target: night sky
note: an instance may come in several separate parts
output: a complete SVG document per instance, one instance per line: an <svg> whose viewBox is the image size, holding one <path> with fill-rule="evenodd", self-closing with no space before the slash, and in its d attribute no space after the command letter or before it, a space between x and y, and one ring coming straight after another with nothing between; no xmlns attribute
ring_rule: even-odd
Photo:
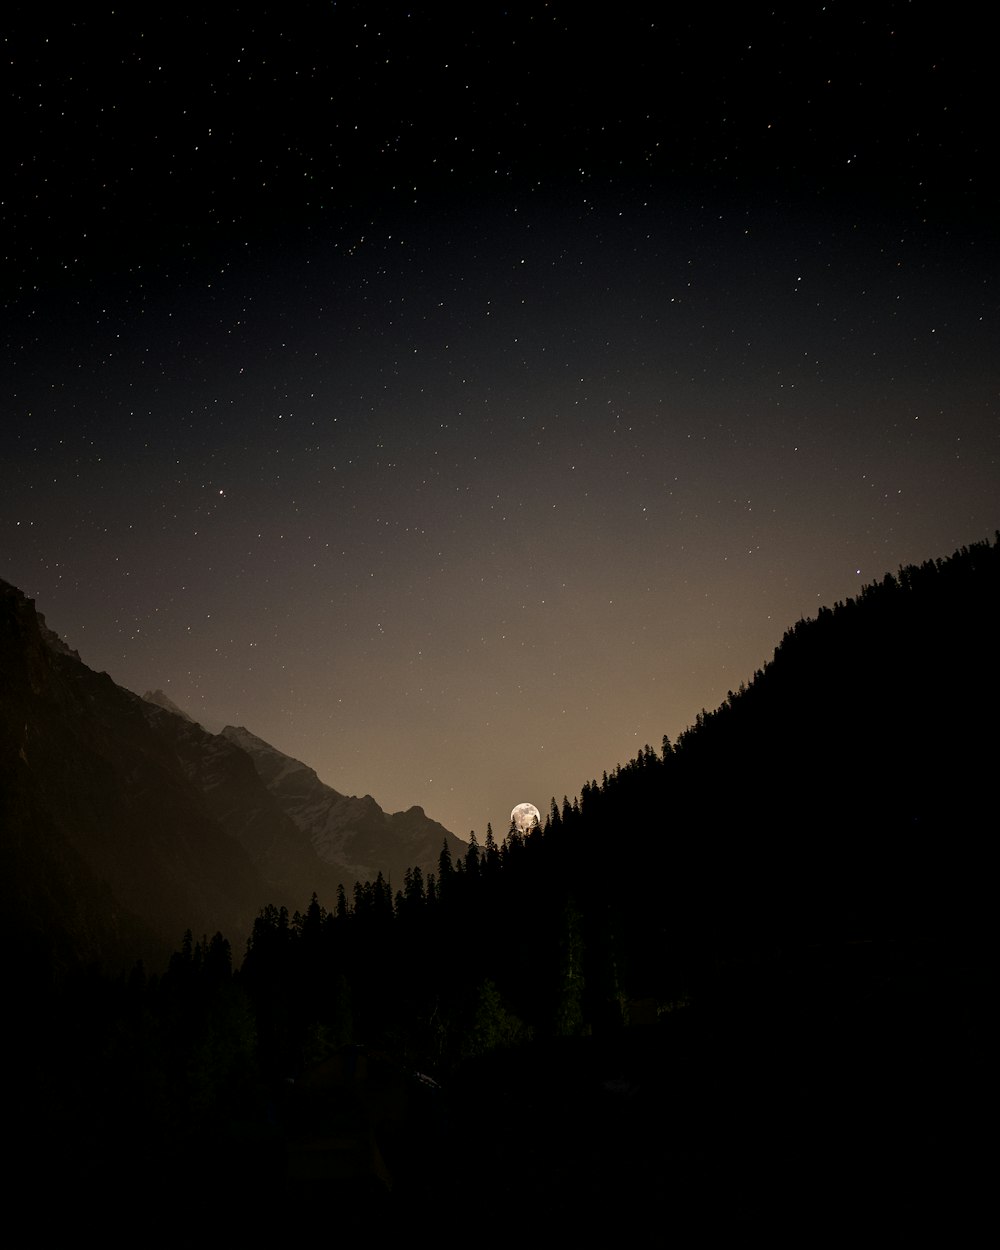
<svg viewBox="0 0 1000 1250"><path fill-rule="evenodd" d="M680 8L543 4L464 8L302 3L197 9L84 6L71 18L37 6L4 30L3 415L0 431L0 576L23 589L88 664L137 692L158 686L210 728L237 722L312 766L339 791L372 794L389 811L419 804L457 834L505 832L513 803L548 804L668 734L673 738L768 660L786 627L903 564L943 555L1000 527L1000 379L995 112L985 32L961 5L800 3L680 16Z"/></svg>

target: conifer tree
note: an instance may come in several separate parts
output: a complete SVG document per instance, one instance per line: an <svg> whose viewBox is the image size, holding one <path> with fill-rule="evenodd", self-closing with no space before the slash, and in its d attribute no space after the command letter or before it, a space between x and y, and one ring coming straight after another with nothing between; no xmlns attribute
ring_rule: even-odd
<svg viewBox="0 0 1000 1250"><path fill-rule="evenodd" d="M465 868L467 876L478 881L480 870L480 850L474 829L470 834L470 839L469 848L465 857Z"/></svg>
<svg viewBox="0 0 1000 1250"><path fill-rule="evenodd" d="M451 853L446 839L444 839L438 861L438 895L443 899L448 896L452 888L454 877L454 870Z"/></svg>
<svg viewBox="0 0 1000 1250"><path fill-rule="evenodd" d="M485 837L483 863L484 870L494 877L500 866L500 852L495 840L491 823L488 823Z"/></svg>

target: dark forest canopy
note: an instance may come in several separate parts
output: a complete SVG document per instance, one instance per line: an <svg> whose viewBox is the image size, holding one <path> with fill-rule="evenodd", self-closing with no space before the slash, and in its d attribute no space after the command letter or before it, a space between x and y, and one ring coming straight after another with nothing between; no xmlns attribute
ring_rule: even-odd
<svg viewBox="0 0 1000 1250"><path fill-rule="evenodd" d="M553 801L544 827L525 838L512 828L498 846L491 829L459 859L443 852L437 874L409 873L397 889L381 879L359 887L327 914L316 899L305 917L266 913L259 917L244 966L249 981L313 946L351 989L354 1026L367 1041L394 1036L432 1063L526 1036L556 1036L613 1026L684 999L710 966L823 943L978 938L987 919L983 872L997 735L981 713L996 700L1000 544L983 543L887 577L787 632L770 662L714 712L704 712L674 746L646 747L632 760L584 786L577 800ZM345 1019L341 999L328 1005L332 1019Z"/></svg>
<svg viewBox="0 0 1000 1250"><path fill-rule="evenodd" d="M477 1109L466 1131L507 1131L483 1109L499 1081L512 1107L547 1073L530 1115L566 1083L561 1124L581 1113L583 1088L616 1088L618 1066L645 1082L646 1101L621 1112L633 1132L658 1132L679 1114L696 1138L700 1113L652 1090L665 1063L682 1065L700 1089L719 1088L708 1114L726 1119L766 1071L778 1125L791 1123L794 1087L814 1101L844 1099L862 1123L873 1098L898 1098L891 1129L897 1150L908 1132L907 1091L924 1068L923 1158L945 1128L938 1079L925 1076L929 1047L971 1082L981 1053L988 833L994 818L1000 581L1000 535L941 559L902 569L787 631L768 664L671 744L666 739L551 807L541 829L473 840L461 856L443 845L436 872L408 871L400 883L378 878L295 911L271 905L259 912L245 953L235 961L225 936L187 938L161 977L139 970L117 983L82 972L51 993L42 958L17 957L28 1088L51 1087L67 1155L78 1150L96 1112L89 1080L55 1081L58 1045L72 1022L78 1046L69 1068L99 1075L108 1135L97 1154L124 1169L120 1146L141 1122L150 1166L175 1168L195 1139L227 1133L270 1090L293 1078L308 1092L321 1072L343 1093L364 1063L367 1116L377 1087L396 1089L403 1110L382 1153L417 1188L433 1117L414 1129L415 1071L435 1074ZM267 1140L274 1157L293 1158L294 1116ZM247 1164L245 1143L231 1155L237 1172ZM253 1159L263 1177L271 1166L267 1152ZM355 1134L375 1132L363 1115Z"/></svg>
<svg viewBox="0 0 1000 1250"><path fill-rule="evenodd" d="M462 964L469 946L482 973L518 997L527 981L513 950L543 950L558 939L553 915L568 908L588 932L588 952L614 929L616 982L600 994L642 994L657 988L680 948L768 942L788 933L800 938L869 937L901 925L933 925L943 902L928 910L919 891L931 881L949 882L949 865L974 852L996 738L982 715L997 695L998 540L965 546L951 557L904 568L789 629L769 662L713 712L703 711L673 746L645 747L634 759L583 785L578 798L553 802L542 827L524 840L512 828L498 846L491 830L464 853L441 854L438 874L409 870L402 882L373 881L319 901L335 923L404 932L434 913L443 941L434 956ZM521 932L510 941L505 932L516 915ZM935 846L933 868L925 856Z"/></svg>

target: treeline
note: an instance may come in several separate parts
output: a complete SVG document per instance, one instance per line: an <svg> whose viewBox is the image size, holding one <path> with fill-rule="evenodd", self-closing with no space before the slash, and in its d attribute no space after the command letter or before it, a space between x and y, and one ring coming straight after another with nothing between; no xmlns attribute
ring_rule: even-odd
<svg viewBox="0 0 1000 1250"><path fill-rule="evenodd" d="M1000 690L1000 536L941 560L902 570L788 631L768 664L672 744L666 739L551 807L539 829L471 842L460 858L443 847L435 874L409 870L401 883L378 879L291 913L269 906L258 916L243 957L235 962L225 937L186 938L161 977L140 969L117 980L79 972L58 986L47 981L43 960L15 960L29 1006L16 1015L26 1120L51 1137L55 1121L64 1160L114 1158L133 1175L210 1138L220 1144L241 1120L239 1167L268 1171L280 1147L269 1101L281 1084L359 1049L389 1057L401 1070L448 1078L476 1057L560 1040L625 1036L629 1027L718 1009L743 1024L755 1013L774 1020L805 1002L845 1019L844 1002L871 1003L918 967L936 987L976 984L991 908L987 851L995 815L996 705ZM978 1036L965 990L963 1037Z"/></svg>
<svg viewBox="0 0 1000 1250"><path fill-rule="evenodd" d="M596 990L599 979L584 968L584 911L574 897L569 880L560 879L548 844L557 836L551 831L524 836L512 829L500 846L488 829L484 847L473 838L465 855L454 860L445 844L436 875L410 869L396 893L380 874L376 881L356 886L350 903L342 890L333 911L326 911L315 896L303 914L267 908L256 921L240 975L258 1011L262 1062L269 1072L297 1070L351 1041L391 1051L409 1065L440 1073L469 1056L536 1037L558 1036L580 1031L595 992L614 993L613 983Z"/></svg>

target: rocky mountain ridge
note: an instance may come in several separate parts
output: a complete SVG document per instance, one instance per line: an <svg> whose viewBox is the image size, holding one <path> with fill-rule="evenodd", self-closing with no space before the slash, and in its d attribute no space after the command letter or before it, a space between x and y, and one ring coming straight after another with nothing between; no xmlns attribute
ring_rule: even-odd
<svg viewBox="0 0 1000 1250"><path fill-rule="evenodd" d="M177 946L186 928L198 934L222 930L239 950L261 908L269 904L302 910L314 891L332 907L339 882L349 890L359 876L382 873L398 887L410 862L433 868L447 832L417 809L389 816L370 797L351 799L320 783L314 772L241 729L212 735L163 698L143 699L91 669L49 628L32 601L14 587L0 580L0 919L6 939L63 967L80 962L119 966L141 956L157 964Z"/></svg>
<svg viewBox="0 0 1000 1250"><path fill-rule="evenodd" d="M419 864L424 871L434 871L443 842L447 842L453 855L464 854L466 845L437 822L430 819L419 805L394 814L384 812L371 795L347 797L321 781L313 769L283 753L242 727L226 726L220 736L239 746L253 759L257 772L282 810L309 839L320 860L361 880L373 880L380 872L398 888L407 868Z"/></svg>

